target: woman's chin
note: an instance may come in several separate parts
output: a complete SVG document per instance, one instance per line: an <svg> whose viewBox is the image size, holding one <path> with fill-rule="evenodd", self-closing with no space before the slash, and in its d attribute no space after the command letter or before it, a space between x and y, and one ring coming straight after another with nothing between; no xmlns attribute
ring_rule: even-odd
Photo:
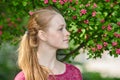
<svg viewBox="0 0 120 80"><path fill-rule="evenodd" d="M66 45L61 48L62 49L68 49L69 47L69 45Z"/></svg>

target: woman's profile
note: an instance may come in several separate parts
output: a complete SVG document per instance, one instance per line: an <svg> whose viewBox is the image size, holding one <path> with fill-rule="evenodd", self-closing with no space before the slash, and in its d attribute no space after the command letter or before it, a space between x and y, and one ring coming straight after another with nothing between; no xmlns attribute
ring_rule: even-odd
<svg viewBox="0 0 120 80"><path fill-rule="evenodd" d="M23 36L20 43L18 51L18 65L22 71L17 74L14 80L82 80L81 71L80 73L79 69L74 66L70 64L61 62L56 59L56 51L59 49L65 49L69 47L69 37L70 33L67 31L66 27L66 23L62 15L51 7L46 7L48 8L42 8L33 12L33 13L30 17L27 27L27 31Z"/></svg>

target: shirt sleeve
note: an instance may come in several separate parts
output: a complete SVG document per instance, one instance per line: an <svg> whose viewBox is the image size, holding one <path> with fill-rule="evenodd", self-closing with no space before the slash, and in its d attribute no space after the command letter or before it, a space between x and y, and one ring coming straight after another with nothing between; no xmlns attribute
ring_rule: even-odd
<svg viewBox="0 0 120 80"><path fill-rule="evenodd" d="M76 76L78 80L82 80L82 75L79 69L76 67Z"/></svg>
<svg viewBox="0 0 120 80"><path fill-rule="evenodd" d="M23 72L22 71L20 72L15 76L14 80L25 80L25 77Z"/></svg>

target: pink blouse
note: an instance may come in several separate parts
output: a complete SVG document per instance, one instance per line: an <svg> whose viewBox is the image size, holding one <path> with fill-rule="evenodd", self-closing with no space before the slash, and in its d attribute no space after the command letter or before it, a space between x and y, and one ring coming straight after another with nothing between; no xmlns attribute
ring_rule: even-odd
<svg viewBox="0 0 120 80"><path fill-rule="evenodd" d="M66 64L66 70L63 74L55 75L54 75L56 80L82 80L82 76L80 70L74 66L70 64ZM24 74L21 70L21 72L19 72L16 76L14 80L25 80ZM48 80L52 80L53 78L51 74L48 79Z"/></svg>

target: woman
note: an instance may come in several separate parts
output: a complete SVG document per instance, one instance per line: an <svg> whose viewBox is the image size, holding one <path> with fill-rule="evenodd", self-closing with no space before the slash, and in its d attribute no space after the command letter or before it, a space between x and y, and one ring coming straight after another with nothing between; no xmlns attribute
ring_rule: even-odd
<svg viewBox="0 0 120 80"><path fill-rule="evenodd" d="M69 37L70 33L66 30L66 25L65 21L63 17L60 13L55 10L51 8L42 8L42 9L35 11L30 17L27 28L27 31L22 38L18 51L19 52L18 59L18 64L22 71L18 73L14 80L82 80L82 77L80 72L75 66L61 62L56 59L56 51L59 49L64 49L68 48Z"/></svg>

